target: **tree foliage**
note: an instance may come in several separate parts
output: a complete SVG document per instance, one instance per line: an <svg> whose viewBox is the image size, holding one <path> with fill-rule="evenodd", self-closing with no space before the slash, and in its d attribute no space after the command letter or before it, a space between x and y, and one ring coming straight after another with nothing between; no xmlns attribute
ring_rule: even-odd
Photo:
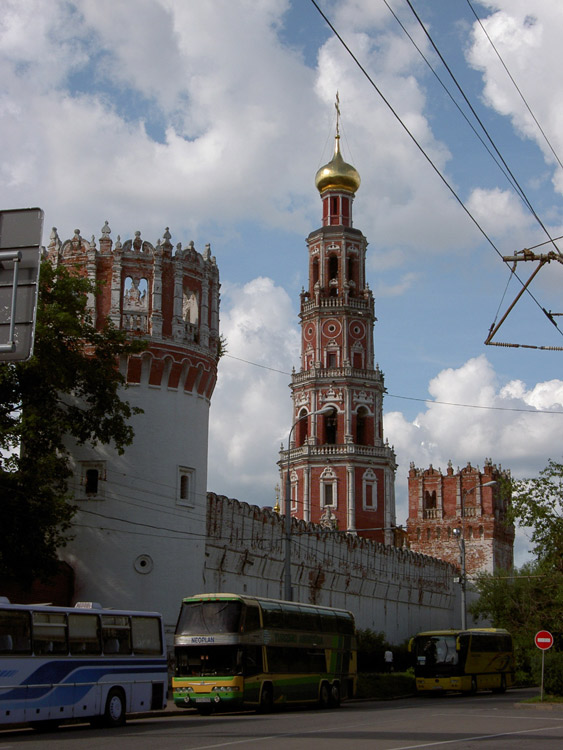
<svg viewBox="0 0 563 750"><path fill-rule="evenodd" d="M514 481L512 488L512 502L511 513L514 520L521 526L530 527L533 549L538 559L553 565L558 570L563 572L563 464L549 458L548 465L540 473L537 478Z"/></svg>
<svg viewBox="0 0 563 750"><path fill-rule="evenodd" d="M132 442L133 432L128 419L137 411L121 398L120 391L126 383L117 366L118 358L142 350L144 342L127 340L125 333L108 322L101 330L96 330L87 307L87 295L97 294L99 289L86 279L72 273L63 266L54 267L45 260L41 266L34 354L27 362L0 364L0 541L0 576L27 584L36 577L47 578L56 570L56 550L66 542L75 508L69 503L68 483L71 473L65 436L71 436L80 444L98 445L113 442L119 453Z"/></svg>
<svg viewBox="0 0 563 750"><path fill-rule="evenodd" d="M494 575L481 574L474 583L480 598L471 605L470 609L475 618L489 621L493 626L507 628L514 636L517 664L521 672L538 680L539 651L534 644L534 636L540 630L549 630L555 637L554 652L563 650L563 465L550 459L537 478L514 481L512 485L512 503L510 511L511 520L530 530L530 536L536 560L515 571L498 571ZM559 683L555 680L553 690L557 692Z"/></svg>

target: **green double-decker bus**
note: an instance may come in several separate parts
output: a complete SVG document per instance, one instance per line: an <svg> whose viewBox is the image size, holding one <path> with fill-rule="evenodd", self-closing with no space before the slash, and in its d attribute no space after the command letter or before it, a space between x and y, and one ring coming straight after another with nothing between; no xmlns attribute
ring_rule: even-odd
<svg viewBox="0 0 563 750"><path fill-rule="evenodd" d="M253 707L265 713L285 704L310 704L323 708L338 707L341 701L355 694L357 667L354 615L345 610L235 594L201 594L183 599L175 634L175 674L173 680L173 699L177 706L196 709L202 714Z"/></svg>

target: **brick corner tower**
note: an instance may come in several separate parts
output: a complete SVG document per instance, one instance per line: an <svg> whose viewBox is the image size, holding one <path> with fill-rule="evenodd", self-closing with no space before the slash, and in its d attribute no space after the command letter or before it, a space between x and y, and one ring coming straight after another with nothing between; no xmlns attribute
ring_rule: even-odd
<svg viewBox="0 0 563 750"><path fill-rule="evenodd" d="M407 534L410 548L414 551L440 558L458 567L460 563L459 537L464 539L466 574L470 576L480 572L492 573L499 569L509 570L513 565L514 528L507 520L507 510L510 502L509 473L486 459L483 471L469 463L455 474L450 460L445 476L431 465L426 469L418 469L411 463L408 480L409 492L409 515L407 523Z"/></svg>
<svg viewBox="0 0 563 750"><path fill-rule="evenodd" d="M361 231L353 227L352 205L361 180L357 170L345 162L340 151L339 114L338 106L334 155L330 162L318 170L315 181L322 203L322 226L308 235L309 287L301 292L301 368L292 375L292 425L287 449L281 448L278 464L283 485L290 488L292 516L307 522L322 523L341 530L355 531L362 536L392 544L395 521L394 481L397 465L394 451L383 436L383 412L384 376L374 361L373 333L375 318L373 295L366 281L365 264L367 241Z"/></svg>

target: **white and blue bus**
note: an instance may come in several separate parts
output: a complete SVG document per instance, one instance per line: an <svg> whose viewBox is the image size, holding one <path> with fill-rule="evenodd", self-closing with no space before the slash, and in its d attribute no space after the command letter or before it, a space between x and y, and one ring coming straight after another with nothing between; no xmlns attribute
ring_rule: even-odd
<svg viewBox="0 0 563 750"><path fill-rule="evenodd" d="M168 678L167 659L161 614L150 612L138 612L104 609L97 603L79 603L73 608L38 605L12 605L6 597L0 597L0 726L25 722L39 728L51 728L70 720L86 720L94 724L116 727L125 723L126 713L163 709L166 705Z"/></svg>

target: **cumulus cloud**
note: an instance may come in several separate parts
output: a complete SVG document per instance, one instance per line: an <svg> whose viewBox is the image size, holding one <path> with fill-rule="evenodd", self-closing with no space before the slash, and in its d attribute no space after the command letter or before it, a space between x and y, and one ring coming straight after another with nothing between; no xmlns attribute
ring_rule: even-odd
<svg viewBox="0 0 563 750"><path fill-rule="evenodd" d="M397 519L404 522L408 514L407 489L408 466L411 462L419 468L427 468L430 464L445 471L450 460L457 471L469 462L474 466L483 466L485 459L490 458L497 465L509 470L514 478L537 476L549 457L560 458L560 436L563 423L563 380L552 380L528 386L520 380L511 380L503 384L488 359L483 354L466 362L461 367L444 369L430 381L428 388L431 398L424 410L408 421L401 412L386 412L384 419L386 436L395 448L400 466L397 475ZM523 554L527 541L521 534L519 538L519 553Z"/></svg>
<svg viewBox="0 0 563 750"><path fill-rule="evenodd" d="M290 365L298 366L300 337L296 325L295 313L287 293L268 278L257 278L242 286L230 285L223 287L223 305L221 317L221 328L227 342L227 354L220 363L218 384L212 402L210 429L209 472L208 485L210 489L257 505L273 505L275 501L275 487L279 480L276 465L280 443L286 440L292 417L289 389Z"/></svg>

